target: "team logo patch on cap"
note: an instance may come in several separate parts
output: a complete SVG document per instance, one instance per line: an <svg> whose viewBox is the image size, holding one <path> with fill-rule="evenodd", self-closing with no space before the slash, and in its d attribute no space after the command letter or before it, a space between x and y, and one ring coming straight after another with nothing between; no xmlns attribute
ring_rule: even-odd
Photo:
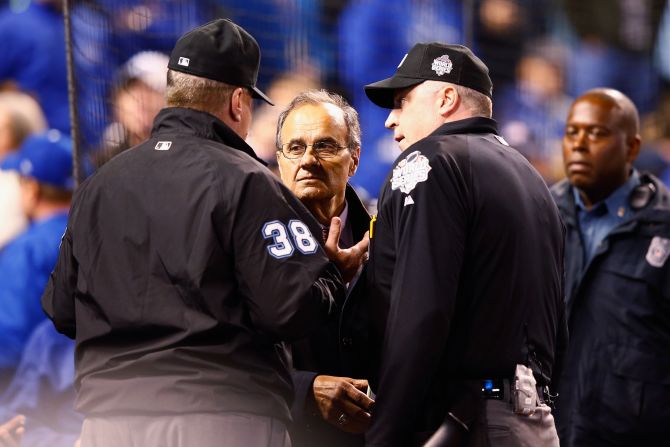
<svg viewBox="0 0 670 447"><path fill-rule="evenodd" d="M185 57L179 57L178 61L178 65L188 67L190 63L190 59Z"/></svg>
<svg viewBox="0 0 670 447"><path fill-rule="evenodd" d="M670 239L663 238L656 235L652 240L649 247L646 255L646 259L649 264L654 267L662 267L670 255Z"/></svg>
<svg viewBox="0 0 670 447"><path fill-rule="evenodd" d="M445 74L449 74L452 71L453 67L452 61L450 60L449 56L445 54L445 55L439 57L433 60L431 67L432 70L435 71L438 76L441 76Z"/></svg>
<svg viewBox="0 0 670 447"><path fill-rule="evenodd" d="M393 175L391 180L392 190L400 189L401 192L408 194L415 188L418 183L428 180L428 174L431 169L428 159L417 150L408 155L405 159L401 160L393 170Z"/></svg>

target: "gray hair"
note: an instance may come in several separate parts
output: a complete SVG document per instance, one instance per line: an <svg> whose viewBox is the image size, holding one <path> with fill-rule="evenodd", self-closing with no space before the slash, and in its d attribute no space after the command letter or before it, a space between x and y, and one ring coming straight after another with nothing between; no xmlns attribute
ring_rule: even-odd
<svg viewBox="0 0 670 447"><path fill-rule="evenodd" d="M491 118L492 114L492 102L490 98L484 94L470 88L460 85L443 81L428 80L423 83L428 88L432 89L436 93L446 86L450 86L455 89L461 101L461 105L473 116L479 116Z"/></svg>
<svg viewBox="0 0 670 447"><path fill-rule="evenodd" d="M488 118L492 118L492 100L487 96L482 93L467 87L454 84L455 89L461 99L462 103L470 112L474 116L482 116Z"/></svg>
<svg viewBox="0 0 670 447"><path fill-rule="evenodd" d="M183 107L195 109L217 115L222 105L229 102L233 91L238 87L221 82L180 72L168 69L167 76L166 103L168 107Z"/></svg>
<svg viewBox="0 0 670 447"><path fill-rule="evenodd" d="M361 130L357 112L342 96L323 90L312 90L301 93L293 99L289 105L280 113L276 133L276 145L277 149L281 149L281 131L285 121L290 112L306 104L314 105L325 104L333 104L342 110L347 130L347 146L350 150L360 146L361 142Z"/></svg>

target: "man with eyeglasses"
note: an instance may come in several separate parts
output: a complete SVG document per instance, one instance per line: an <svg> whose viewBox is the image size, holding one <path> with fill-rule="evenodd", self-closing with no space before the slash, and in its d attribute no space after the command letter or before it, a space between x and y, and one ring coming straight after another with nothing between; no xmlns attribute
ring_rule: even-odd
<svg viewBox="0 0 670 447"><path fill-rule="evenodd" d="M368 428L373 401L366 395L368 371L367 317L365 296L360 293L364 288L360 276L349 282L347 296L337 303L341 313L307 339L292 343L293 353L295 396L292 410L294 422L291 432L294 446L363 446L363 433ZM340 245L348 248L363 237L368 229L370 216L347 180L356 172L360 157L360 129L357 112L340 96L322 90L305 92L296 97L280 115L276 136L278 165L282 181L302 202L323 226L325 239L332 221L340 228Z"/></svg>

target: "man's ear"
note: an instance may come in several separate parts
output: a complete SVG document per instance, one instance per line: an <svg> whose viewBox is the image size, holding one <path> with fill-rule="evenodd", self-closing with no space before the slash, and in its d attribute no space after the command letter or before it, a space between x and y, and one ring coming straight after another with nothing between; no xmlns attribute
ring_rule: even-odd
<svg viewBox="0 0 670 447"><path fill-rule="evenodd" d="M453 113L457 109L459 105L461 100L459 95L455 88L451 85L447 85L438 91L438 108L439 114L443 116L447 116Z"/></svg>
<svg viewBox="0 0 670 447"><path fill-rule="evenodd" d="M236 87L233 91L231 95L231 99L229 103L229 114L232 121L236 122L240 122L242 118L244 88L240 87Z"/></svg>
<svg viewBox="0 0 670 447"><path fill-rule="evenodd" d="M351 154L352 162L350 165L348 174L350 178L351 177L356 173L358 165L359 165L360 157L360 147L357 147L351 151Z"/></svg>
<svg viewBox="0 0 670 447"><path fill-rule="evenodd" d="M641 146L641 139L640 135L634 135L636 136L629 137L627 142L628 150L626 159L628 163L632 165L635 160L639 154Z"/></svg>

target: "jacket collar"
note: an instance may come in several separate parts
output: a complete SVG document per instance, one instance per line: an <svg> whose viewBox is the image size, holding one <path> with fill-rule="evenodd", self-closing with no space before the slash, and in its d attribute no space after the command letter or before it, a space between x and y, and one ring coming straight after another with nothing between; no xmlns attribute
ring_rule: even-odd
<svg viewBox="0 0 670 447"><path fill-rule="evenodd" d="M475 133L486 134L498 134L496 121L492 119L483 117L474 117L445 123L436 129L431 135L436 135L469 134Z"/></svg>
<svg viewBox="0 0 670 447"><path fill-rule="evenodd" d="M645 203L641 203L636 209L633 219L638 220L668 222L670 214L670 192L659 179L648 173L641 173L639 176L639 184L636 189L646 190L651 191ZM574 189L570 184L567 179L563 179L552 187L551 190L561 214L564 218L566 225L574 226L577 224L576 215L576 207L574 195Z"/></svg>
<svg viewBox="0 0 670 447"><path fill-rule="evenodd" d="M347 184L345 192L345 200L347 201L348 211L348 218L351 223L352 234L353 234L355 243L361 239L369 227L370 215L354 189L350 184Z"/></svg>
<svg viewBox="0 0 670 447"><path fill-rule="evenodd" d="M218 118L206 112L193 109L178 107L166 107L159 112L154 121L152 131L152 136L174 133L185 134L203 138L221 143L234 149L242 151L266 166L268 165L255 154L254 150L238 135L228 126Z"/></svg>

